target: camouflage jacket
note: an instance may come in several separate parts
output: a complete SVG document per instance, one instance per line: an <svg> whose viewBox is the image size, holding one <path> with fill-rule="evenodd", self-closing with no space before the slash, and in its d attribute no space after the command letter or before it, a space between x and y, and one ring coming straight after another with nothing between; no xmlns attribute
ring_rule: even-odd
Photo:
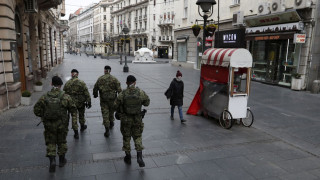
<svg viewBox="0 0 320 180"><path fill-rule="evenodd" d="M90 103L91 103L91 98L87 87L84 81L81 80L77 77L72 77L65 85L63 89L68 95L70 95L77 107L79 107L83 106L85 102Z"/></svg>
<svg viewBox="0 0 320 180"><path fill-rule="evenodd" d="M97 82L95 83L93 91L93 95L97 97L99 92L101 102L102 101L114 101L114 100L117 96L118 95L116 94L121 92L121 86L119 81L113 76L109 74L106 74L98 78Z"/></svg>
<svg viewBox="0 0 320 180"><path fill-rule="evenodd" d="M65 112L66 112L61 119L57 119L56 123L57 122L60 121L65 122L67 123L69 118L68 113L71 113L72 117L72 120L77 120L77 110L76 106L70 96L66 94L64 94L61 99L61 104L62 108L66 110ZM61 90L52 88L52 90L48 92L48 93L44 95L38 100L34 106L34 114L42 119L43 123L46 124L46 119L44 118L44 114L46 106L45 97L46 99L47 94L49 95L58 96L61 92Z"/></svg>
<svg viewBox="0 0 320 180"><path fill-rule="evenodd" d="M140 92L139 98L140 98L141 105L145 106L149 106L150 102L150 100L147 94L142 90L141 90L137 87L128 87L128 88L122 91L118 96L114 103L115 108L118 114L122 115L126 114L124 110L127 107L123 107L125 106L125 94L128 93L132 92L136 90L139 90ZM127 92L128 91L130 92Z"/></svg>

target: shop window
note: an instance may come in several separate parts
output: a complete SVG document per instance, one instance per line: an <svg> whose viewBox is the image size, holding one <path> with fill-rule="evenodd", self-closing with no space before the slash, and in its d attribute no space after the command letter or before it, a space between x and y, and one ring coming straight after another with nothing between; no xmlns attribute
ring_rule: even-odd
<svg viewBox="0 0 320 180"><path fill-rule="evenodd" d="M249 94L250 76L250 74L251 68L234 68L233 66L232 70L231 85L231 96L238 95L245 95Z"/></svg>

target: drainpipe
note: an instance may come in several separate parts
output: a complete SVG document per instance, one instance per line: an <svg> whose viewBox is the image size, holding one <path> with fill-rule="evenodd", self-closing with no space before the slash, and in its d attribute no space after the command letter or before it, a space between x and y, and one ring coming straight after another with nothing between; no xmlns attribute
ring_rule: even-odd
<svg viewBox="0 0 320 180"><path fill-rule="evenodd" d="M9 95L7 83L6 76L5 65L4 61L3 52L2 40L0 40L0 44L1 54L2 61L4 74L4 80L6 89L7 99L7 107L8 111L10 109L9 104Z"/></svg>

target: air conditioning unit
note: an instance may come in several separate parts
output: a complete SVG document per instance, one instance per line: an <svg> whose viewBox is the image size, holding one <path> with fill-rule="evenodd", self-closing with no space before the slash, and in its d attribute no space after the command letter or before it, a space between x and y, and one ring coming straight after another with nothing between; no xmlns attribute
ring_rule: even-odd
<svg viewBox="0 0 320 180"><path fill-rule="evenodd" d="M312 4L312 1L310 0L294 0L294 7L295 9L310 8Z"/></svg>
<svg viewBox="0 0 320 180"><path fill-rule="evenodd" d="M37 13L38 11L38 7L37 0L26 0L25 3L25 12L28 13Z"/></svg>
<svg viewBox="0 0 320 180"><path fill-rule="evenodd" d="M271 13L274 13L281 12L285 11L285 0L272 0L271 5Z"/></svg>
<svg viewBox="0 0 320 180"><path fill-rule="evenodd" d="M269 8L270 4L267 2L262 2L264 3L259 3L258 6L258 12L257 10L258 14L258 15L262 15L269 14L270 13L270 9Z"/></svg>
<svg viewBox="0 0 320 180"><path fill-rule="evenodd" d="M243 20L244 18L244 12L242 11L238 11L233 13L233 18L232 25L235 26L243 26L244 24Z"/></svg>

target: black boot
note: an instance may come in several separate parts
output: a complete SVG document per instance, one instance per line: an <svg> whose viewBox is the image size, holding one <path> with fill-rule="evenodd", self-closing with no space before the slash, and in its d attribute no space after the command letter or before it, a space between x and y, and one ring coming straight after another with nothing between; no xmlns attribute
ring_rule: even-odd
<svg viewBox="0 0 320 180"><path fill-rule="evenodd" d="M111 130L114 126L114 122L112 121L110 121L110 128Z"/></svg>
<svg viewBox="0 0 320 180"><path fill-rule="evenodd" d="M109 137L110 136L109 127L105 127L105 131L104 135L105 137Z"/></svg>
<svg viewBox="0 0 320 180"><path fill-rule="evenodd" d="M59 158L59 167L63 167L67 162L66 157L65 159L65 155L60 155Z"/></svg>
<svg viewBox="0 0 320 180"><path fill-rule="evenodd" d="M79 135L78 130L74 130L74 134L75 132L74 137L75 139L79 139Z"/></svg>
<svg viewBox="0 0 320 180"><path fill-rule="evenodd" d="M142 158L142 151L138 151L137 154L137 161L139 165L139 167L145 167L145 164Z"/></svg>
<svg viewBox="0 0 320 180"><path fill-rule="evenodd" d="M127 151L125 152L126 156L124 158L124 162L127 164L131 164L131 155L130 151Z"/></svg>
<svg viewBox="0 0 320 180"><path fill-rule="evenodd" d="M55 156L49 156L50 163L49 168L49 172L55 172L56 163Z"/></svg>
<svg viewBox="0 0 320 180"><path fill-rule="evenodd" d="M81 128L80 131L83 132L86 128L87 130L87 125L83 124L81 124Z"/></svg>

